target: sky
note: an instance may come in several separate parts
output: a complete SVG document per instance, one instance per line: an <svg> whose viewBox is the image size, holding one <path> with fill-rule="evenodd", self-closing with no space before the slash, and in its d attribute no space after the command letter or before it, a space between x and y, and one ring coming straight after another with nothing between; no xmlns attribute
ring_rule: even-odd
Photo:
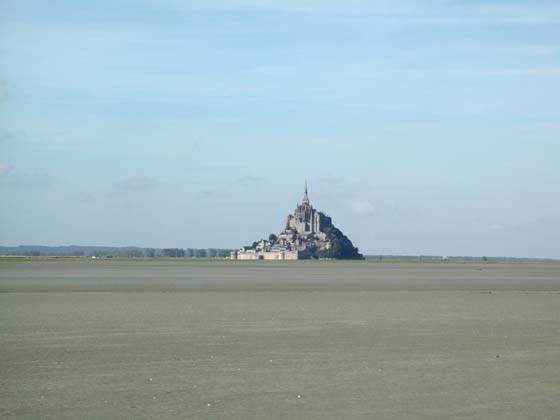
<svg viewBox="0 0 560 420"><path fill-rule="evenodd" d="M90 0L0 0L0 245L87 245L236 248L282 230L287 216L302 198L305 180L313 207L326 212L362 253L539 257L560 258L560 1L458 0L259 0Z"/></svg>

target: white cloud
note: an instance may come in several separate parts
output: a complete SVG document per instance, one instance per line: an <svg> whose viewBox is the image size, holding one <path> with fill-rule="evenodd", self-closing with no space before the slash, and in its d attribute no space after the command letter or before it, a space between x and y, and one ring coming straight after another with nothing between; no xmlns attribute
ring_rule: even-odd
<svg viewBox="0 0 560 420"><path fill-rule="evenodd" d="M243 186L254 186L254 185L263 183L264 179L263 177L254 176L250 175L246 175L239 178L238 179L239 184Z"/></svg>
<svg viewBox="0 0 560 420"><path fill-rule="evenodd" d="M7 85L7 84L1 81L0 82L0 103L6 102L11 96L11 91Z"/></svg>
<svg viewBox="0 0 560 420"><path fill-rule="evenodd" d="M316 13L320 14L337 13L357 14L369 12L370 13L386 13L390 11L398 11L403 12L414 9L416 1L402 0L398 1L376 0L272 0L208 0L194 5L178 0L145 0L146 4L157 5L167 5L168 7L207 10L231 10L264 11L278 11L298 13Z"/></svg>
<svg viewBox="0 0 560 420"><path fill-rule="evenodd" d="M0 177L3 177L11 173L13 169L14 168L10 165L0 163Z"/></svg>
<svg viewBox="0 0 560 420"><path fill-rule="evenodd" d="M352 206L353 210L356 214L363 215L367 215L374 214L375 212L375 206L370 201L366 200L357 200L352 203Z"/></svg>
<svg viewBox="0 0 560 420"><path fill-rule="evenodd" d="M115 180L112 185L118 190L124 192L142 192L150 190L156 187L158 183L156 180L150 177L142 176L135 176L119 180Z"/></svg>
<svg viewBox="0 0 560 420"><path fill-rule="evenodd" d="M461 4L453 4L448 6L416 0L255 0L209 0L195 4L178 0L145 0L146 4L157 7L165 7L184 10L236 11L277 12L308 14L350 16L371 19L385 23L396 24L440 25L456 25L460 24L475 25L529 24L556 23L560 22L560 8L557 4L532 2L522 3L511 1L488 1L483 4L465 2Z"/></svg>
<svg viewBox="0 0 560 420"><path fill-rule="evenodd" d="M20 170L10 165L4 164L0 164L0 187L21 188L28 188L47 189L53 186L55 179L53 176L45 173L37 172L29 172L24 170Z"/></svg>

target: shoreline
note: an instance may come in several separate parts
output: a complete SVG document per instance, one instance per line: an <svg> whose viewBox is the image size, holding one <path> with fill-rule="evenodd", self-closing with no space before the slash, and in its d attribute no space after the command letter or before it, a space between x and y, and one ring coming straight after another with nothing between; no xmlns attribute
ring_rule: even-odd
<svg viewBox="0 0 560 420"><path fill-rule="evenodd" d="M160 257L150 258L146 257L130 258L95 258L76 256L0 256L0 262L74 262L78 263L93 262L99 263L124 262L139 263L152 262L154 263L171 262L179 264L204 262L209 263L226 263L241 264L245 263L258 264L296 264L303 263L330 264L345 263L368 264L416 264L420 265L427 264L443 265L460 264L474 265L529 264L559 264L560 260L524 260L502 261L490 260L486 261L464 260L432 260L410 259L365 259L361 260L341 259L314 259L284 260L280 261L274 260L232 260L228 258L172 258Z"/></svg>

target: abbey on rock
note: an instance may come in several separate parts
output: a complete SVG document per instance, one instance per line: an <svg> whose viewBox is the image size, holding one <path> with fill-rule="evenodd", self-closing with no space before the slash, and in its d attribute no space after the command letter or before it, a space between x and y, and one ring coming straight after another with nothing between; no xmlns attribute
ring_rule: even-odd
<svg viewBox="0 0 560 420"><path fill-rule="evenodd" d="M231 259L246 260L264 259L269 260L291 260L317 258L334 259L363 259L363 257L344 234L333 225L330 217L315 209L310 203L306 183L304 196L302 202L298 204L293 214L288 215L285 229L278 235L271 234L268 240L261 240L231 253Z"/></svg>

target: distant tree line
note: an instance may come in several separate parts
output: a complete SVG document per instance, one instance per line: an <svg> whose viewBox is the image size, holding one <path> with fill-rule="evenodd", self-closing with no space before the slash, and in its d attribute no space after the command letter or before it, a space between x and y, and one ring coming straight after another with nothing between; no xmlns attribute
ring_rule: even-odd
<svg viewBox="0 0 560 420"><path fill-rule="evenodd" d="M207 248L209 249L201 248L197 249L193 248L181 249L183 248L165 248L161 250L161 254L159 256L157 251L158 250L149 249L149 255L145 255L148 257L156 257L160 256L164 257L173 258L226 258L230 256L231 249Z"/></svg>
<svg viewBox="0 0 560 420"><path fill-rule="evenodd" d="M19 256L63 256L86 257L115 258L229 258L231 249L211 248L152 248L130 247L103 247L81 246L62 246L58 247L36 246L18 246L16 247L0 247L0 255Z"/></svg>
<svg viewBox="0 0 560 420"><path fill-rule="evenodd" d="M208 248L165 248L161 249L151 248L147 248L140 250L131 250L119 251L111 253L114 257L137 258L218 258L229 258L231 250L230 249ZM94 255L103 256L107 256L107 251L102 252L98 252Z"/></svg>

